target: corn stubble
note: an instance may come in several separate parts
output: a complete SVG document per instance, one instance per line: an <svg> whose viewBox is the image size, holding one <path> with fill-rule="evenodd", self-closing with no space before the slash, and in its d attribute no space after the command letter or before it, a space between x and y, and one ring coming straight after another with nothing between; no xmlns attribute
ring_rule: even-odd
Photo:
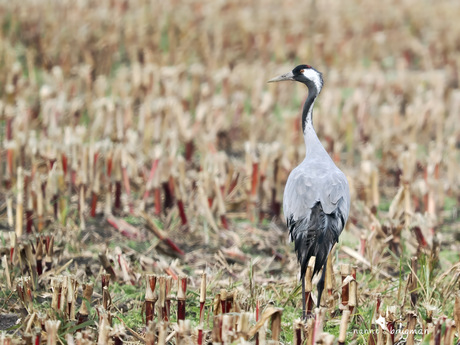
<svg viewBox="0 0 460 345"><path fill-rule="evenodd" d="M0 310L19 310L26 317L16 334L0 334L0 345L22 338L25 343L120 344L133 340L153 344L257 343L329 344L342 343L395 344L404 337L409 345L424 339L431 344L455 344L460 332L459 265L446 260L439 251L459 252L457 206L444 207L459 202L460 128L459 54L454 38L460 36L458 5L443 0L434 7L408 0L395 6L392 2L316 2L290 10L290 1L240 2L97 1L89 6L83 1L49 4L29 0L1 3L0 87L0 224L1 286L10 292ZM270 76L293 67L293 60L310 63L325 74L325 89L315 109L315 126L328 151L348 177L353 203L348 224L340 243L329 256L321 310L313 308L316 300L311 261L307 270L308 320L286 320L280 305L300 307L300 295L296 294L298 268L292 248L287 245L281 209L284 184L290 171L305 156L298 112L304 89L287 85L269 89L264 85ZM144 321L136 329L125 324L113 285L145 287L144 303L136 309ZM37 306L45 299L50 303L46 314ZM131 244L148 244L148 248L133 249ZM71 323L77 332L67 332Z"/></svg>

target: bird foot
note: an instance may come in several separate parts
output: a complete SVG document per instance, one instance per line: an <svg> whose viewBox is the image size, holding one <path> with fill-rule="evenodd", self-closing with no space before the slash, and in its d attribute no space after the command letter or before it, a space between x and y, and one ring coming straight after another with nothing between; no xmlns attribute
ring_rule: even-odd
<svg viewBox="0 0 460 345"><path fill-rule="evenodd" d="M303 319L303 321L307 321L309 319L314 319L315 317L314 313L310 312L308 312Z"/></svg>

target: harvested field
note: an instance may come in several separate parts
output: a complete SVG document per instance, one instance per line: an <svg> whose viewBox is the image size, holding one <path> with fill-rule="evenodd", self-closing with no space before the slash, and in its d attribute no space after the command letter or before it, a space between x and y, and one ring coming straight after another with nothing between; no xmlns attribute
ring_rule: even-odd
<svg viewBox="0 0 460 345"><path fill-rule="evenodd" d="M451 0L431 1L266 1L28 0L0 2L0 344L171 344L457 344L460 340L460 87L460 2ZM299 115L308 90L298 83L266 84L269 79L307 62L323 73L325 84L314 110L314 126L326 150L348 178L352 200L349 221L330 257L322 309L311 307L311 318L302 322L299 268L282 212L283 189L289 173L306 156ZM316 302L316 276L307 294Z"/></svg>

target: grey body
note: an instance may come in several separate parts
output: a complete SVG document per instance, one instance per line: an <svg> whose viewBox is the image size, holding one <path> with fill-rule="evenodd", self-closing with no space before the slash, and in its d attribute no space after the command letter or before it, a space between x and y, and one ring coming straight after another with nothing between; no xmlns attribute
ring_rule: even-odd
<svg viewBox="0 0 460 345"><path fill-rule="evenodd" d="M290 240L295 242L295 248L301 268L301 278L305 276L306 267L311 256L316 256L316 262L313 274L319 272L326 262L328 254L337 241L346 223L349 214L350 198L348 183L344 174L336 166L320 142L313 129L307 125L305 132L307 151L305 159L290 174L285 187L283 201L283 208L289 231Z"/></svg>
<svg viewBox="0 0 460 345"><path fill-rule="evenodd" d="M309 92L303 108L302 117L302 127L306 149L305 159L290 173L285 187L283 201L283 209L289 231L290 240L295 243L295 250L301 267L300 272L302 284L303 306L303 315L305 319L305 273L309 260L312 256L316 257L313 275L317 273L324 267L321 279L318 284L318 307L324 286L325 267L329 253L341 234L348 218L350 206L350 196L348 182L344 174L334 163L316 135L313 125L313 109L314 103L322 88L323 82L321 73L307 65L299 65L290 72L273 79L269 82L289 80L301 82L308 87Z"/></svg>

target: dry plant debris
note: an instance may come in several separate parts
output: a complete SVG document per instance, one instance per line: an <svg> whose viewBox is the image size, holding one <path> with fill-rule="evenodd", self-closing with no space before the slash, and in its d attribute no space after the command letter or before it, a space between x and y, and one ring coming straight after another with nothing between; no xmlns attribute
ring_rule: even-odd
<svg viewBox="0 0 460 345"><path fill-rule="evenodd" d="M413 0L360 2L225 1L89 0L47 2L28 0L0 2L0 285L0 344L104 344L111 343L186 344L229 343L284 344L394 344L399 343L453 344L460 340L460 218L457 207L460 200L460 120L459 62L460 8L456 1L420 2ZM321 310L310 307L310 319L299 321L300 296L296 262L281 215L282 193L288 173L304 156L299 111L305 90L300 87L266 87L267 78L293 66L295 62L310 63L325 74L325 89L315 111L316 130L330 153L348 177L352 194L351 218L328 264L330 268Z"/></svg>

